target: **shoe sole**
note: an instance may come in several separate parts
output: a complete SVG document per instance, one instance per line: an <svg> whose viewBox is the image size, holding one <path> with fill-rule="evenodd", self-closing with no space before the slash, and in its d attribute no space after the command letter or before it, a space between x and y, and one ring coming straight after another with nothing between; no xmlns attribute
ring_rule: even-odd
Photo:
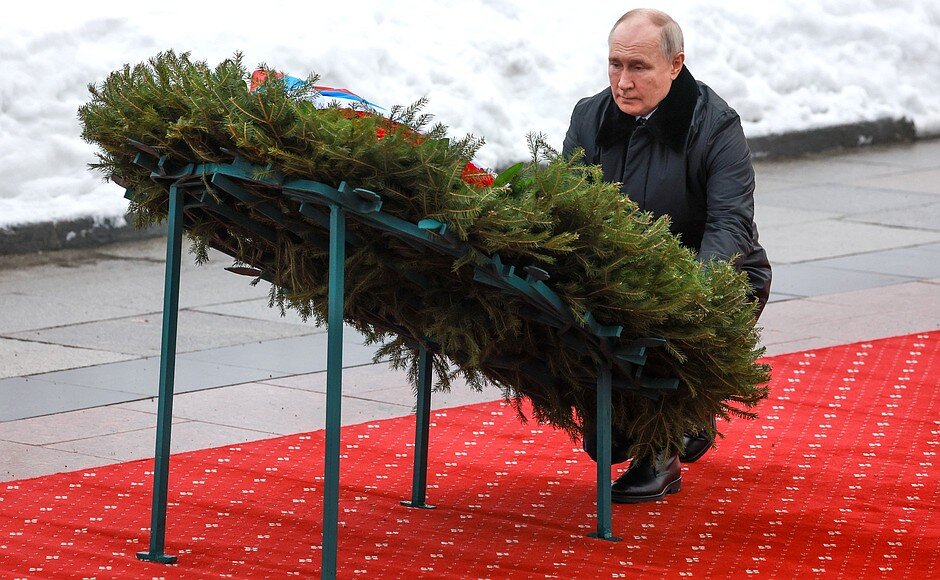
<svg viewBox="0 0 940 580"><path fill-rule="evenodd" d="M614 494L613 493L611 499L613 503L624 503L628 504L635 503L639 503L655 501L662 499L668 494L673 494L678 493L681 489L681 477L666 486L661 493L652 495L642 496L625 496Z"/></svg>

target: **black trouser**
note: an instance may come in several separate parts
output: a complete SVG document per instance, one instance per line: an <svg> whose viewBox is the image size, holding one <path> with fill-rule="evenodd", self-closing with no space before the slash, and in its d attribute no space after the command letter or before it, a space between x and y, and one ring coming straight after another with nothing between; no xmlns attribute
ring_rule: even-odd
<svg viewBox="0 0 940 580"><path fill-rule="evenodd" d="M627 461L630 457L626 452L632 444L632 440L617 429L613 429L612 434L611 465ZM594 461L597 462L597 447L596 428L592 427L583 433L583 448Z"/></svg>

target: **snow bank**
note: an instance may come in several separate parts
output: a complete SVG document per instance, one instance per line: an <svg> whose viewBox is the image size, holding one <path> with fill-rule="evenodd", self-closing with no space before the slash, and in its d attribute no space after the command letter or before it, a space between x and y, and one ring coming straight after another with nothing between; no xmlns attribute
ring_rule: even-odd
<svg viewBox="0 0 940 580"><path fill-rule="evenodd" d="M214 64L240 50L249 68L262 62L299 76L318 71L324 84L344 86L381 105L408 104L424 95L430 99L428 109L456 135L471 133L487 139L477 161L489 167L527 158L525 135L543 131L559 148L575 101L606 86L606 37L611 23L630 6L619 2L592 2L590 11L569 2L476 1L315 3L304 2L203 4L170 0L156 7L109 1L71 5L40 1L19 5L0 24L0 226L84 217L115 218L127 209L120 189L87 170L96 150L80 140L76 109L88 100L86 85L101 82L109 72L171 48ZM694 76L710 84L740 112L749 137L887 117L911 117L920 134L940 134L940 3L935 0L838 0L757 2L689 0L655 4L673 15L685 30L687 63Z"/></svg>

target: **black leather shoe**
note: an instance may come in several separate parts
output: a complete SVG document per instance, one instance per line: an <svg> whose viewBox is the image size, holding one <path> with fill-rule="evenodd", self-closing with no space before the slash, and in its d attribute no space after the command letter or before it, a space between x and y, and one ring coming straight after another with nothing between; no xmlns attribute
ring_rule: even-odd
<svg viewBox="0 0 940 580"><path fill-rule="evenodd" d="M678 456L672 456L662 461L647 460L641 461L634 461L626 471L612 484L611 498L614 503L636 503L660 500L667 494L678 493L681 488L681 466Z"/></svg>
<svg viewBox="0 0 940 580"><path fill-rule="evenodd" d="M696 434L689 434L687 432L684 436L684 449L679 458L681 462L686 463L694 462L703 456L713 445L714 441L714 437L704 431ZM715 419L716 418L712 417L712 428L717 429Z"/></svg>

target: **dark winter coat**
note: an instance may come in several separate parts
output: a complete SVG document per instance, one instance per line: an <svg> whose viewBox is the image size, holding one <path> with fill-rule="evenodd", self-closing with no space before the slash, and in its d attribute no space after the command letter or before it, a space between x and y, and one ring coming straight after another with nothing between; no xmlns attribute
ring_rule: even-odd
<svg viewBox="0 0 940 580"><path fill-rule="evenodd" d="M735 267L746 272L762 309L770 293L771 268L764 249L759 245L757 229L753 219L755 179L748 146L737 113L704 83L698 83L684 66L666 97L645 123L638 124L634 117L621 112L614 101L609 88L577 102L564 142L563 155L568 158L578 146L584 149L586 163L601 164L605 181L622 183L622 192L655 216L670 215L672 233L679 235L683 244L697 251L700 261L734 259Z"/></svg>

